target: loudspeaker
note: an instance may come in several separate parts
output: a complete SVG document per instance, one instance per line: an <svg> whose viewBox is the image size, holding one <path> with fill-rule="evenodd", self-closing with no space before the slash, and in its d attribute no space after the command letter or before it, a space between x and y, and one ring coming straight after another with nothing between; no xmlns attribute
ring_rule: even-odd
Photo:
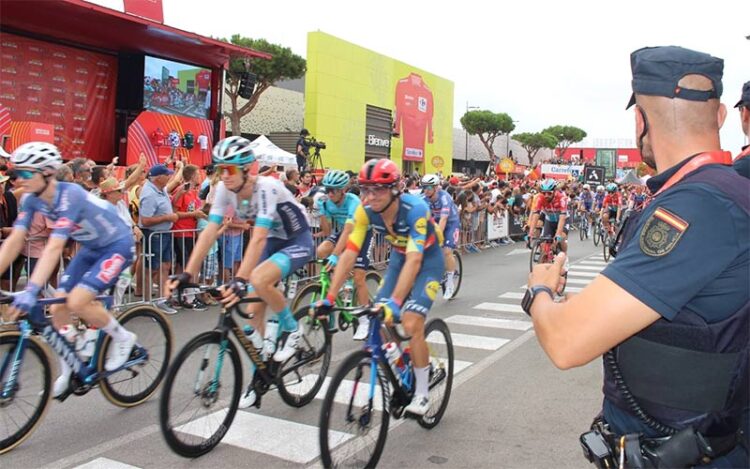
<svg viewBox="0 0 750 469"><path fill-rule="evenodd" d="M243 72L240 77L240 81L238 89L238 95L245 99L249 99L252 95L254 91L257 80L257 75L249 72Z"/></svg>

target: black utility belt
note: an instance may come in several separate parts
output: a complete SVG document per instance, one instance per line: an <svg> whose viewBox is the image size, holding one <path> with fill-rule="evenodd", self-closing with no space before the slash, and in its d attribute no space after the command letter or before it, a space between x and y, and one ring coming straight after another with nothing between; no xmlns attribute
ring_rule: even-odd
<svg viewBox="0 0 750 469"><path fill-rule="evenodd" d="M593 423L590 431L579 436L585 458L599 469L628 468L655 468L686 468L696 465L709 463L714 459L732 451L740 441L739 433L721 437L706 437L689 427L670 436L657 438L648 438L637 433L625 435L617 435L611 432L607 423L601 418L597 418Z"/></svg>

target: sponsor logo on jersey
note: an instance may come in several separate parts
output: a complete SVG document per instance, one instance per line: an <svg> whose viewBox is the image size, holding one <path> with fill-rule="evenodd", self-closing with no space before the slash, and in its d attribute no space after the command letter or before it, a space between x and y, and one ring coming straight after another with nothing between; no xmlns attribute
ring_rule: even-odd
<svg viewBox="0 0 750 469"><path fill-rule="evenodd" d="M65 217L62 217L57 220L53 226L53 229L71 229L75 228L75 223L71 220Z"/></svg>
<svg viewBox="0 0 750 469"><path fill-rule="evenodd" d="M420 96L418 99L418 110L421 112L427 112L427 108L428 104L427 99L424 97Z"/></svg>
<svg viewBox="0 0 750 469"><path fill-rule="evenodd" d="M428 282L425 287L425 292L428 297L432 300L434 300L440 288L440 286L439 282L433 280L433 281Z"/></svg>
<svg viewBox="0 0 750 469"><path fill-rule="evenodd" d="M415 224L415 231L421 235L425 235L427 231L427 222L426 218L422 217L417 220Z"/></svg>
<svg viewBox="0 0 750 469"><path fill-rule="evenodd" d="M119 254L114 254L113 256L103 261L100 265L100 271L96 277L104 283L108 283L119 276L125 263L125 258Z"/></svg>

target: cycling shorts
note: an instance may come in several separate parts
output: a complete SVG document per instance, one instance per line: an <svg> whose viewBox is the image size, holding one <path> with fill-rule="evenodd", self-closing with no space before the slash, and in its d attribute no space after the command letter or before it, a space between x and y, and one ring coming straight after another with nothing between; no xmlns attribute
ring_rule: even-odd
<svg viewBox="0 0 750 469"><path fill-rule="evenodd" d="M554 237L557 231L559 221L551 222L553 221L545 220L542 232L542 237ZM567 220L563 228L563 232L567 235L569 231L569 224Z"/></svg>
<svg viewBox="0 0 750 469"><path fill-rule="evenodd" d="M355 262L354 268L366 270L370 268L370 257L372 246L372 231L368 230L364 241ZM325 240L331 242L334 246L337 244L341 234L341 230L327 237Z"/></svg>
<svg viewBox="0 0 750 469"><path fill-rule="evenodd" d="M617 208L608 207L607 212L609 214L609 218L612 220L616 219L617 215Z"/></svg>
<svg viewBox="0 0 750 469"><path fill-rule="evenodd" d="M455 249L459 242L460 230L460 226L457 222L455 223L450 223L446 224L444 235L444 241L442 247L447 248Z"/></svg>
<svg viewBox="0 0 750 469"><path fill-rule="evenodd" d="M132 237L126 237L115 241L105 247L97 249L82 246L65 269L57 291L69 293L76 287L84 288L96 294L102 293L114 285L122 272L132 264L135 256L135 245Z"/></svg>
<svg viewBox="0 0 750 469"><path fill-rule="evenodd" d="M313 259L315 251L312 235L310 231L303 231L293 238L289 239L273 238L271 237L267 238L264 250L259 260L258 265L267 260L275 264L280 268L283 278L300 269Z"/></svg>
<svg viewBox="0 0 750 469"><path fill-rule="evenodd" d="M426 316L430 309L439 290L445 268L442 250L435 245L426 251L422 259L422 264L414 282L411 292L401 309L402 313L409 311ZM389 262L382 285L376 295L379 302L385 302L391 297L395 288L406 258L405 254L400 253L395 250L391 250Z"/></svg>

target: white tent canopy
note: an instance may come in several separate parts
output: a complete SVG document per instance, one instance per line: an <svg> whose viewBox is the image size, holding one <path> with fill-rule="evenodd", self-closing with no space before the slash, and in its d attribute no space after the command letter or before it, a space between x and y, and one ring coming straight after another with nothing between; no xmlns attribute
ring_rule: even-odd
<svg viewBox="0 0 750 469"><path fill-rule="evenodd" d="M273 143L266 137L262 135L252 142L251 141L251 146L261 164L265 164L271 166L281 165L285 167L296 168L297 166L295 155L280 148Z"/></svg>
<svg viewBox="0 0 750 469"><path fill-rule="evenodd" d="M617 182L621 184L627 184L644 185L644 183L641 179L637 177L635 170L630 170L626 175Z"/></svg>

